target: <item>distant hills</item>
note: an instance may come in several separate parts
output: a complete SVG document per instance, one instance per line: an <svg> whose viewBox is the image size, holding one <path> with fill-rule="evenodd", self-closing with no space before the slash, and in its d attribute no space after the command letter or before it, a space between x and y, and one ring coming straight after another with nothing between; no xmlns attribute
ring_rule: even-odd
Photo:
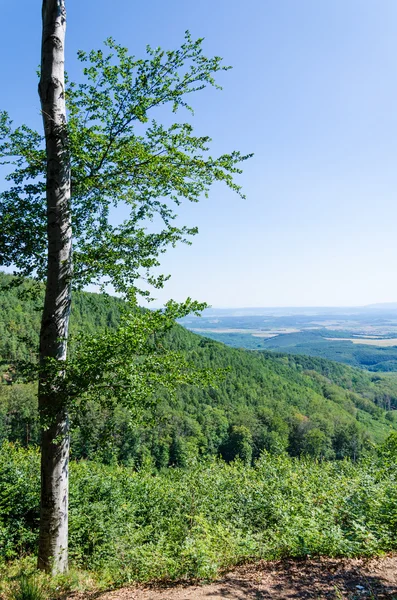
<svg viewBox="0 0 397 600"><path fill-rule="evenodd" d="M204 317L220 317L263 316L277 316L300 315L312 316L317 315L339 315L360 314L365 313L369 310L392 311L397 311L397 302L392 302L388 303L382 303L353 307L261 307L218 308L214 307L206 309L203 313Z"/></svg>
<svg viewBox="0 0 397 600"><path fill-rule="evenodd" d="M328 308L248 309L242 310L240 314L228 314L229 310L224 310L222 314L206 311L201 318L188 317L180 321L184 326L196 332L231 346L254 350L271 350L325 358L373 371L397 371L397 309L392 309L394 302L367 307L347 308ZM255 315L248 314L249 310L263 313Z"/></svg>
<svg viewBox="0 0 397 600"><path fill-rule="evenodd" d="M397 310L397 302L390 302L386 303L377 303L368 305L364 308L374 309L385 310Z"/></svg>

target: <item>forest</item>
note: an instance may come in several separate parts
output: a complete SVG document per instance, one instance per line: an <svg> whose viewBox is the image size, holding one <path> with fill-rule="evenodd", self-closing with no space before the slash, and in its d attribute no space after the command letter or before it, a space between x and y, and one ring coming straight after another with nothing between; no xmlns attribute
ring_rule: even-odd
<svg viewBox="0 0 397 600"><path fill-rule="evenodd" d="M148 462L159 469L170 466L186 466L190 460L210 456L220 456L229 462L239 458L249 465L265 451L275 454L286 452L292 456L308 455L318 458L356 459L396 429L397 384L394 380L321 359L267 352L253 352L231 348L188 331L176 324L166 335L164 345L179 352L197 368L213 371L217 375L214 384L209 386L183 385L174 394L158 389L153 407L148 409L138 422L131 419L128 410L122 406L104 407L93 399L75 414L72 431L72 452L75 459L97 459L103 462L130 465L139 468ZM26 446L39 444L39 427L36 384L24 382L18 366L32 357L37 346L39 324L35 307L37 302L21 297L20 290L11 287L1 293L1 335L0 350L3 383L0 388L0 438ZM119 321L122 301L114 297L78 291L75 298L71 324L72 333L81 330L90 333L116 328ZM13 278L2 273L0 283L4 288Z"/></svg>

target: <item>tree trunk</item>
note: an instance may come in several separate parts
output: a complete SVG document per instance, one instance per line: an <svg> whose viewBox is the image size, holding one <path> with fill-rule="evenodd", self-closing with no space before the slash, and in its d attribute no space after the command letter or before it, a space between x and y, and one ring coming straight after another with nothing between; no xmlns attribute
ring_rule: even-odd
<svg viewBox="0 0 397 600"><path fill-rule="evenodd" d="M68 329L71 301L72 241L70 207L70 161L67 135L64 78L64 47L66 23L65 0L43 0L42 16L43 22L41 65L41 75L39 89L45 134L47 162L46 183L48 251L48 266L45 297L40 336L40 353L41 371L39 383L39 409L43 427L42 436L41 473L41 504L38 567L50 573L66 572L68 564L68 487L69 431L66 401L50 381L49 360L56 360L60 362L58 373L62 373L62 362L66 360Z"/></svg>

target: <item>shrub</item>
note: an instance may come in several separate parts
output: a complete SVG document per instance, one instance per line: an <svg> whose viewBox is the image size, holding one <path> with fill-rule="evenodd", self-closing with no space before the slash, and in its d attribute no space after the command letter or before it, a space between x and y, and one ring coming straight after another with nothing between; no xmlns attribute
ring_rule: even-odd
<svg viewBox="0 0 397 600"><path fill-rule="evenodd" d="M224 461L191 462L189 467L164 469L158 473L150 469L139 472L127 467L112 466L86 461L71 464L70 523L70 553L72 566L93 573L109 584L160 579L211 578L221 569L246 560L315 555L341 556L372 555L397 549L397 468L391 441L381 452L387 452L387 463L380 455L353 463L349 461L317 461L313 459L263 454L252 468L237 460L227 465ZM5 444L0 451L0 557L5 560L34 551L37 537L39 462L37 453Z"/></svg>

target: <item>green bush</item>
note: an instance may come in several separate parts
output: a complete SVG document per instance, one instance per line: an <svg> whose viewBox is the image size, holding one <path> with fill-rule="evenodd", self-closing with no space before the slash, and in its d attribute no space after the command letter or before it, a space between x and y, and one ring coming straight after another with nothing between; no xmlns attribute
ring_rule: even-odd
<svg viewBox="0 0 397 600"><path fill-rule="evenodd" d="M265 453L251 468L239 460L228 464L214 459L205 463L190 462L190 467L163 469L159 474L149 468L138 473L131 468L82 461L71 464L70 525L70 554L73 567L92 572L112 583L160 579L211 578L221 569L246 560L315 555L340 556L372 555L397 549L397 469L393 441L389 440L376 456L356 462L344 461L317 461L307 458L292 458L285 455L272 456ZM0 451L0 558L7 560L34 551L37 538L39 463L37 452L4 444Z"/></svg>
<svg viewBox="0 0 397 600"><path fill-rule="evenodd" d="M39 469L40 462L38 450L25 450L5 442L0 448L0 559L12 559L25 553L34 551L36 546L39 517Z"/></svg>

